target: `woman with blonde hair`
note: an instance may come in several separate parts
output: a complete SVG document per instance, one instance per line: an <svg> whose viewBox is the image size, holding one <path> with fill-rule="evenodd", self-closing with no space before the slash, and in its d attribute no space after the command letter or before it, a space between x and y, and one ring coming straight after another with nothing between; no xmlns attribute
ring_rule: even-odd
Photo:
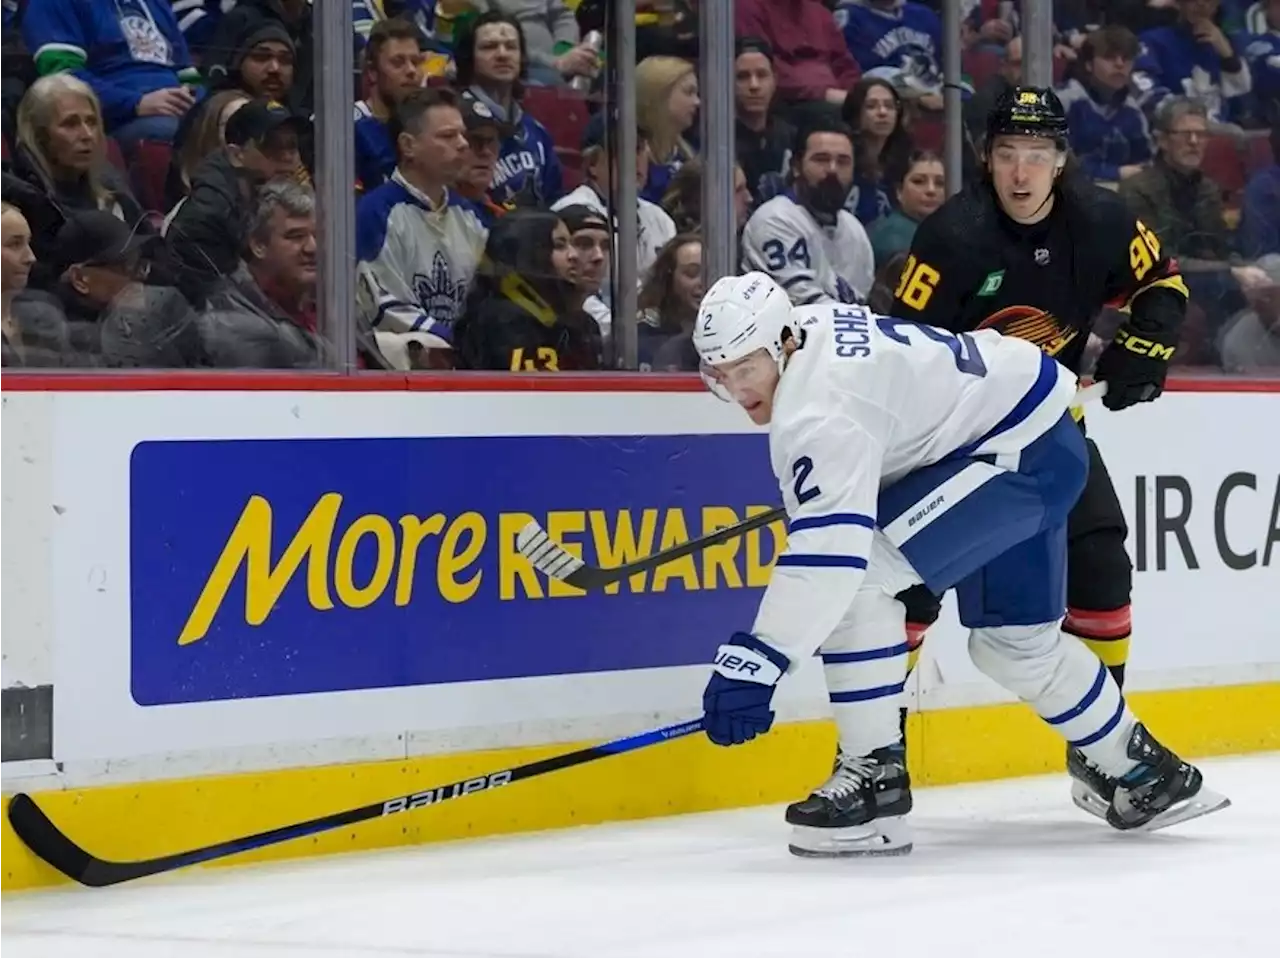
<svg viewBox="0 0 1280 958"><path fill-rule="evenodd" d="M143 212L127 188L123 179L107 160L101 108L95 92L80 79L65 73L42 77L29 88L18 106L16 121L17 134L11 168L4 176L5 195L23 212L31 227L36 261L47 261L53 237L69 213L90 210L106 210L133 227L143 218ZM32 286L47 286L47 279L38 268L32 279Z"/></svg>
<svg viewBox="0 0 1280 958"><path fill-rule="evenodd" d="M652 155L648 180L642 192L644 198L656 203L660 203L674 173L697 152L685 136L695 123L700 105L697 74L693 63L679 58L653 55L640 62L636 70L636 104L638 125L647 131Z"/></svg>
<svg viewBox="0 0 1280 958"><path fill-rule="evenodd" d="M66 343L66 325L56 310L40 309L15 310L15 299L26 289L36 258L31 247L32 234L26 219L18 208L7 202L0 202L0 318L3 330L3 366L51 366L60 364Z"/></svg>

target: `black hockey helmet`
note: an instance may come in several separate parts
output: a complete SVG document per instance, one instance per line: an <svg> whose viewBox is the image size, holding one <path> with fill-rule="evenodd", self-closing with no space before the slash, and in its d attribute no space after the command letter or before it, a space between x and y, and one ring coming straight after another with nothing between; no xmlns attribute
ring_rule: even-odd
<svg viewBox="0 0 1280 958"><path fill-rule="evenodd" d="M1027 86L1015 86L1000 95L987 117L986 143L988 147L996 136L1005 135L1033 136L1053 139L1058 148L1065 151L1067 147L1068 123L1065 108L1053 89Z"/></svg>

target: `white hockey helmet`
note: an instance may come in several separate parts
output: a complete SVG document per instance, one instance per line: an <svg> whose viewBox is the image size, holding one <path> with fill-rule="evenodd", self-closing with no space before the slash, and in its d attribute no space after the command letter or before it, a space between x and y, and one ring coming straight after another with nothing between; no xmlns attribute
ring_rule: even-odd
<svg viewBox="0 0 1280 958"><path fill-rule="evenodd" d="M791 326L791 304L787 294L767 273L750 272L741 276L726 276L717 281L703 297L693 334L693 343L703 365L703 378L717 395L725 399L731 398L715 381L706 368L734 362L762 349L777 363L780 372L785 362L783 343L784 332Z"/></svg>

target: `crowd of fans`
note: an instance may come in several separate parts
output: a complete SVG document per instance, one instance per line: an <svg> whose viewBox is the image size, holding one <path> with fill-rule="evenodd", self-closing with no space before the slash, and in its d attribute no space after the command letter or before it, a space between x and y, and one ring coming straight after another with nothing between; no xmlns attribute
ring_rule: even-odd
<svg viewBox="0 0 1280 958"><path fill-rule="evenodd" d="M352 3L357 74L352 83L356 181L356 342L362 368L553 370L616 368L618 323L637 323L641 369L696 369L690 332L703 285L700 231L703 162L736 163L734 197L743 266L772 272L798 304L831 300L882 303L918 224L944 201L940 4L910 0L735 0L736 159L699 144L697 0L332 0ZM331 366L336 352L317 326L314 81L317 70L312 0L3 0L3 309L5 366L304 368ZM1082 173L1119 192L1179 261L1193 294L1182 360L1239 373L1280 368L1280 0L1061 0L1054 4L1054 80L1070 117L1072 151ZM638 44L636 72L639 316L614 317L617 272L612 265L618 169L607 76L606 18L634 8ZM1017 0L962 0L964 179L980 177L985 110L1022 71L1021 17ZM818 229L825 241L811 250L803 239Z"/></svg>

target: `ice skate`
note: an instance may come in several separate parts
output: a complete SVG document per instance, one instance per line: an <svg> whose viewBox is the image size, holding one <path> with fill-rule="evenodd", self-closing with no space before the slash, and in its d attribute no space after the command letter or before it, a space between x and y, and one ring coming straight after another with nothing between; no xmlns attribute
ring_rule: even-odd
<svg viewBox="0 0 1280 958"><path fill-rule="evenodd" d="M806 799L787 807L786 821L794 827L789 849L793 854L804 857L846 857L902 855L912 851L912 836L905 817L912 807L909 776L906 769L904 748L898 746L878 749L866 756L851 757L838 752L831 776Z"/></svg>
<svg viewBox="0 0 1280 958"><path fill-rule="evenodd" d="M1204 787L1200 771L1163 746L1139 722L1132 732L1126 750L1127 756L1140 764L1117 780L1115 790L1106 819L1116 829L1152 831L1192 819L1230 806L1229 798Z"/></svg>
<svg viewBox="0 0 1280 958"><path fill-rule="evenodd" d="M1079 749L1068 745L1067 750L1066 767L1071 779L1071 798L1075 805L1084 811L1105 821L1115 792L1116 781L1092 764Z"/></svg>

